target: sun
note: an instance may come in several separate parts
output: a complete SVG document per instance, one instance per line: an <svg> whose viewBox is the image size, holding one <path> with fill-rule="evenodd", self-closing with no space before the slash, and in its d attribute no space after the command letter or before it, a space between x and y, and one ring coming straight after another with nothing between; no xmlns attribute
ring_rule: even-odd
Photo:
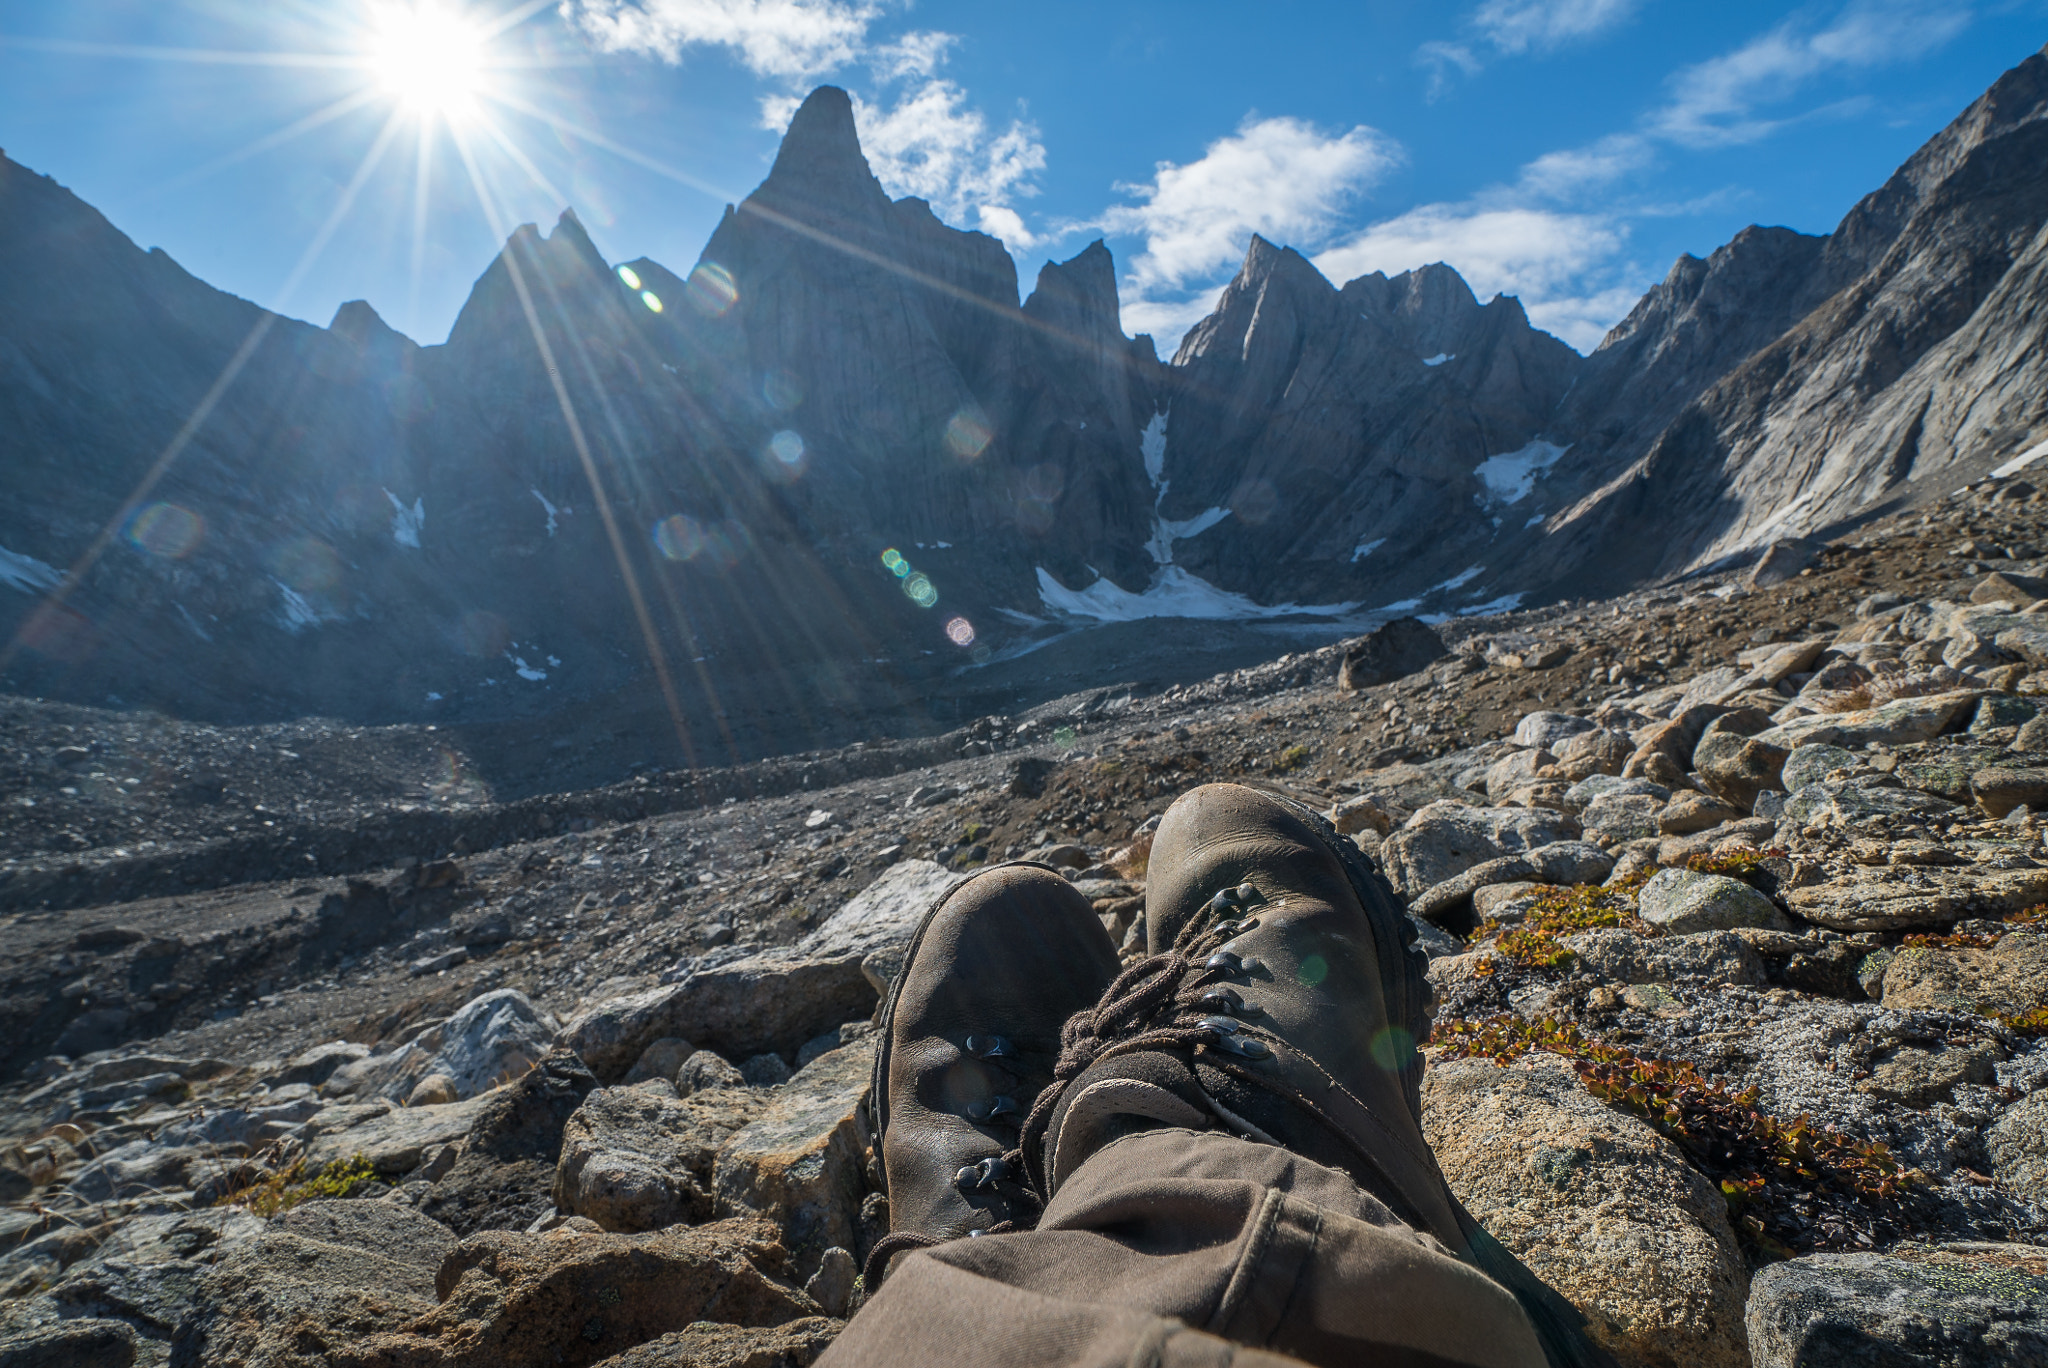
<svg viewBox="0 0 2048 1368"><path fill-rule="evenodd" d="M382 6L377 10L368 63L380 88L421 116L458 117L472 110L484 84L486 34L480 24L454 7L427 0Z"/></svg>

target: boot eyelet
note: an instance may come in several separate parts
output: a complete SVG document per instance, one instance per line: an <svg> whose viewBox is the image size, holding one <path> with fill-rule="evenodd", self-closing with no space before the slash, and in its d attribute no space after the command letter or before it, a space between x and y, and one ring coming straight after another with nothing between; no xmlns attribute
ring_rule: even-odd
<svg viewBox="0 0 2048 1368"><path fill-rule="evenodd" d="M1223 1036L1219 1042L1219 1048L1242 1057L1255 1060L1267 1058L1273 1053L1264 1042L1254 1037L1233 1034Z"/></svg>
<svg viewBox="0 0 2048 1368"><path fill-rule="evenodd" d="M972 1191L992 1188L999 1182L1008 1180L1012 1176L1008 1163L999 1156L993 1156L963 1167L956 1172L954 1182L962 1191Z"/></svg>
<svg viewBox="0 0 2048 1368"><path fill-rule="evenodd" d="M1239 957L1233 952L1226 950L1219 950L1205 960L1204 969L1238 972L1242 967Z"/></svg>
<svg viewBox="0 0 2048 1368"><path fill-rule="evenodd" d="M971 1035L966 1039L965 1048L968 1053L982 1059L1012 1058L1015 1054L1014 1047L1006 1037L995 1034Z"/></svg>
<svg viewBox="0 0 2048 1368"><path fill-rule="evenodd" d="M1020 1112L1016 1101L1006 1096L998 1095L985 1102L972 1103L967 1109L968 1116L977 1121L987 1121L1016 1116Z"/></svg>
<svg viewBox="0 0 2048 1368"><path fill-rule="evenodd" d="M1221 1036L1232 1036L1237 1034L1241 1029L1235 1021L1226 1016L1209 1016L1200 1020L1200 1026Z"/></svg>

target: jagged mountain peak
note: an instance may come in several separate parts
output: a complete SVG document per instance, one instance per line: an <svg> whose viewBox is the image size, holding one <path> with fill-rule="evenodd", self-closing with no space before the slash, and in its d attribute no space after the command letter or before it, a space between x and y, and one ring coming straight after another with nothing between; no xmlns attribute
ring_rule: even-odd
<svg viewBox="0 0 2048 1368"><path fill-rule="evenodd" d="M367 301L358 299L345 302L338 308L328 327L329 332L352 343L360 349L383 348L412 348L415 344L403 334L392 328Z"/></svg>
<svg viewBox="0 0 2048 1368"><path fill-rule="evenodd" d="M767 178L746 203L794 214L816 204L842 212L851 207L872 211L887 209L889 198L873 174L861 146L849 94L836 86L819 86L808 95L792 117Z"/></svg>
<svg viewBox="0 0 2048 1368"><path fill-rule="evenodd" d="M1094 331L1105 328L1114 331L1118 340L1122 340L1119 297L1112 254L1100 238L1064 262L1047 261L1041 268L1033 291L1023 306L1028 316Z"/></svg>

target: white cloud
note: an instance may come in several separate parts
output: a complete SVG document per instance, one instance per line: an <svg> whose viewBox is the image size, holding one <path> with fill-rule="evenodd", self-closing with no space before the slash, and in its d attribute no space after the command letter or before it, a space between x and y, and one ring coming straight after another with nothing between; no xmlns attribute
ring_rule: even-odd
<svg viewBox="0 0 2048 1368"><path fill-rule="evenodd" d="M726 47L757 75L804 81L846 64L862 54L868 29L881 13L879 6L838 0L566 0L561 11L568 22L591 37L605 50L650 53L672 63L679 61L684 50L694 46Z"/></svg>
<svg viewBox="0 0 2048 1368"><path fill-rule="evenodd" d="M1472 37L1464 42L1432 41L1418 47L1415 62L1431 72L1428 94L1432 100L1448 86L1454 68L1467 77L1477 74L1484 66L1481 47L1493 54L1511 56L1548 53L1573 42L1593 38L1621 24L1633 14L1641 0L1484 0L1463 25Z"/></svg>
<svg viewBox="0 0 2048 1368"><path fill-rule="evenodd" d="M1633 303L1641 288L1633 284L1605 285L1626 240L1626 226L1605 215L1564 213L1531 208L1439 203L1422 206L1372 226L1316 256L1315 263L1332 281L1343 282L1377 270L1391 275L1441 261L1455 267L1482 300L1501 292L1519 297L1532 321L1583 351L1590 349Z"/></svg>
<svg viewBox="0 0 2048 1368"><path fill-rule="evenodd" d="M1150 184L1118 186L1143 202L1112 207L1102 221L1108 231L1141 236L1145 245L1132 264L1132 279L1141 292L1182 287L1238 260L1254 232L1277 241L1318 242L1335 229L1341 209L1401 158L1398 146L1375 130L1361 125L1339 135L1326 134L1294 118L1248 119L1236 133L1210 144L1202 158L1183 166L1161 161Z"/></svg>
<svg viewBox="0 0 2048 1368"><path fill-rule="evenodd" d="M871 168L893 196L912 195L928 200L942 217L959 218L973 213L986 224L988 210L1022 223L1009 201L1036 193L1030 179L1045 166L1045 154L1036 126L1018 119L996 133L982 112L969 106L965 92L950 80L929 78L886 106L854 97L856 125Z"/></svg>
<svg viewBox="0 0 2048 1368"><path fill-rule="evenodd" d="M1553 50L1570 42L1593 37L1624 22L1637 7L1638 0L1486 0L1472 15L1471 24L1499 53L1512 55Z"/></svg>
<svg viewBox="0 0 2048 1368"><path fill-rule="evenodd" d="M1633 134L1611 135L1585 147L1561 150L1540 156L1523 167L1516 186L1525 193L1550 200L1568 200L1585 191L1605 187L1628 174L1648 166L1655 156L1650 141Z"/></svg>
<svg viewBox="0 0 2048 1368"><path fill-rule="evenodd" d="M1732 52L1682 70L1670 79L1671 100L1648 119L1647 128L1659 136L1692 148L1744 144L1768 136L1786 121L1758 116L1758 106L1785 100L1811 79L1837 71L1873 68L1925 55L1954 37L1971 22L1970 8L1949 0L1853 0L1825 27L1815 30L1795 17Z"/></svg>
<svg viewBox="0 0 2048 1368"><path fill-rule="evenodd" d="M762 126L784 130L807 87L822 74L864 63L874 75L876 90L850 92L864 151L875 174L892 195L924 197L942 217L976 221L1018 251L1041 240L1027 230L1012 201L1037 193L1031 179L1046 163L1037 127L1018 117L999 129L970 102L962 87L938 74L959 38L949 33L918 29L881 42L870 35L885 6L856 0L563 0L563 16L605 50L643 52L675 64L692 48L726 48L748 69L779 84L761 97Z"/></svg>

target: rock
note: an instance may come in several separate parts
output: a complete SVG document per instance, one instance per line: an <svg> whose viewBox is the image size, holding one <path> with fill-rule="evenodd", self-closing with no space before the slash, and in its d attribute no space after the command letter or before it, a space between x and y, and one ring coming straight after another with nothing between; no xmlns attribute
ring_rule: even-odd
<svg viewBox="0 0 2048 1368"><path fill-rule="evenodd" d="M419 1210L464 1236L491 1229L520 1229L553 1210L552 1190L567 1121L596 1087L596 1080L573 1053L558 1045L515 1084L486 1096L452 1169L419 1204Z"/></svg>
<svg viewBox="0 0 2048 1368"><path fill-rule="evenodd" d="M406 1207L389 1203L352 1200L314 1200L290 1209L275 1220L274 1227L296 1236L335 1245L343 1245L383 1254L403 1249L406 1266L431 1273L461 1241L447 1227Z"/></svg>
<svg viewBox="0 0 2048 1368"><path fill-rule="evenodd" d="M1486 861L1581 835L1579 823L1565 814L1535 809L1473 807L1443 800L1427 805L1385 841L1381 849L1384 871L1397 890L1411 896Z"/></svg>
<svg viewBox="0 0 2048 1368"><path fill-rule="evenodd" d="M1827 779L1830 774L1838 770L1854 771L1863 768L1861 758L1842 747L1830 744L1807 744L1788 751L1780 773L1781 783L1788 792L1794 792Z"/></svg>
<svg viewBox="0 0 2048 1368"><path fill-rule="evenodd" d="M906 798L906 805L915 808L931 808L950 802L960 796L960 788L946 784L927 784L914 789Z"/></svg>
<svg viewBox="0 0 2048 1368"><path fill-rule="evenodd" d="M1093 863L1087 847L1069 842L1042 846L1026 853L1023 860L1046 864L1058 869L1085 869Z"/></svg>
<svg viewBox="0 0 2048 1368"><path fill-rule="evenodd" d="M1783 787L1783 770L1791 753L1782 747L1731 732L1716 731L1711 727L1694 753L1693 766L1710 792L1741 812L1751 811L1760 792Z"/></svg>
<svg viewBox="0 0 2048 1368"><path fill-rule="evenodd" d="M746 1080L741 1071L714 1051L698 1051L680 1068L674 1081L678 1097L687 1097L697 1092L746 1086Z"/></svg>
<svg viewBox="0 0 2048 1368"><path fill-rule="evenodd" d="M1888 931L1947 925L1968 916L2000 916L2048 900L2048 870L1950 870L1916 866L1866 870L1814 885L1787 890L1782 894L1791 913L1806 921L1840 931Z"/></svg>
<svg viewBox="0 0 2048 1368"><path fill-rule="evenodd" d="M450 1080L458 1098L470 1097L522 1074L546 1052L557 1029L555 1020L515 989L497 989L475 997L444 1022L387 1054L369 1056L334 1070L328 1090L403 1099L429 1074L442 1074Z"/></svg>
<svg viewBox="0 0 2048 1368"><path fill-rule="evenodd" d="M1990 817L2000 818L2021 805L2037 811L2048 806L2048 768L2001 768L1980 769L1971 778L1971 789L1978 803Z"/></svg>
<svg viewBox="0 0 2048 1368"><path fill-rule="evenodd" d="M1861 747L1874 742L1896 747L1931 739L1973 712L1984 691L1971 689L1901 699L1878 707L1842 713L1827 713L1791 719L1759 734L1761 740L1793 750L1807 744L1830 744Z"/></svg>
<svg viewBox="0 0 2048 1368"><path fill-rule="evenodd" d="M1449 653L1437 632L1412 616L1389 621L1369 633L1346 644L1339 671L1338 686L1341 690L1354 691L1393 682L1421 671Z"/></svg>
<svg viewBox="0 0 2048 1368"><path fill-rule="evenodd" d="M266 1076L263 1081L274 1088L303 1083L317 1086L324 1083L341 1066L366 1058L370 1053L369 1045L344 1041L332 1041L301 1052L288 1059L283 1067Z"/></svg>
<svg viewBox="0 0 2048 1368"><path fill-rule="evenodd" d="M685 1063L697 1052L691 1042L675 1037L664 1037L649 1044L621 1081L627 1086L658 1078L672 1082Z"/></svg>
<svg viewBox="0 0 2048 1368"><path fill-rule="evenodd" d="M405 1107L362 1118L344 1127L319 1131L308 1145L306 1156L308 1172L316 1174L330 1164L346 1161L360 1153L380 1176L399 1177L418 1167L427 1149L463 1139L494 1098L488 1094L453 1103Z"/></svg>
<svg viewBox="0 0 2048 1368"><path fill-rule="evenodd" d="M808 1317L773 1326L752 1328L705 1321L657 1338L605 1360L603 1368L772 1368L809 1368L829 1347L843 1327L843 1322L823 1317Z"/></svg>
<svg viewBox="0 0 2048 1368"><path fill-rule="evenodd" d="M1538 875L1535 865L1523 855L1511 855L1483 862L1429 888L1410 902L1409 913L1416 918L1454 929L1469 929L1472 913L1472 899L1477 890L1490 885L1524 882Z"/></svg>
<svg viewBox="0 0 2048 1368"><path fill-rule="evenodd" d="M1953 805L1933 795L1872 781L1857 780L1811 783L1791 793L1780 816L1780 823L1796 831L1809 827L1833 827L1853 831L1864 828L1872 819L1892 816L1944 814L1953 811Z"/></svg>
<svg viewBox="0 0 2048 1368"><path fill-rule="evenodd" d="M1569 738L1598 730L1597 725L1591 719L1556 711L1539 711L1522 716L1510 739L1513 745L1535 750L1556 752L1559 743Z"/></svg>
<svg viewBox="0 0 2048 1368"><path fill-rule="evenodd" d="M1996 1083L1996 1067L2004 1053L1991 1043L1979 1041L1964 1045L1945 1043L1932 1050L1909 1046L1898 1047L1884 1057L1872 1060L1870 1077L1855 1084L1859 1091L1910 1107L1921 1108L1954 1100L1953 1089L1957 1083L1988 1085Z"/></svg>
<svg viewBox="0 0 2048 1368"><path fill-rule="evenodd" d="M1422 1128L1453 1191L1485 1228L1587 1317L1589 1332L1604 1348L1631 1363L1747 1368L1743 1312L1749 1281L1720 1192L1649 1126L1595 1101L1563 1065L1502 1069L1483 1061L1436 1062L1423 1076Z"/></svg>
<svg viewBox="0 0 2048 1368"><path fill-rule="evenodd" d="M1565 840L1539 846L1528 852L1527 857L1536 870L1538 877L1546 883L1564 886L1599 883L1607 878L1616 863L1614 857L1593 843L1582 840Z"/></svg>
<svg viewBox="0 0 2048 1368"><path fill-rule="evenodd" d="M1818 548L1814 543L1801 539L1776 540L1767 546L1746 577L1746 586L1753 590L1775 586L1797 577L1801 571L1811 564Z"/></svg>
<svg viewBox="0 0 2048 1368"><path fill-rule="evenodd" d="M2022 724L2011 745L2012 751L2030 754L2048 753L2048 713Z"/></svg>
<svg viewBox="0 0 2048 1368"><path fill-rule="evenodd" d="M1577 956L1579 967L1602 978L1624 984L1668 984L1684 982L1712 986L1729 985L1762 986L1767 977L1763 960L1744 939L1726 930L1646 938L1621 928L1601 928L1565 937L1561 942Z"/></svg>
<svg viewBox="0 0 2048 1368"><path fill-rule="evenodd" d="M459 1095L455 1082L447 1074L431 1073L417 1083L405 1100L405 1106L409 1108L447 1103L458 1100Z"/></svg>
<svg viewBox="0 0 2048 1368"><path fill-rule="evenodd" d="M794 1266L803 1277L815 1271L826 1249L859 1244L858 1218L865 1191L866 1150L871 1142L863 1100L870 1081L876 1042L871 1038L821 1057L778 1089L766 1110L728 1139L717 1155L712 1186L720 1214L759 1212L772 1217L783 1232Z"/></svg>
<svg viewBox="0 0 2048 1368"><path fill-rule="evenodd" d="M1020 756L1010 763L1005 791L1011 797L1037 798L1043 795L1045 785L1057 767L1057 762L1044 757Z"/></svg>
<svg viewBox="0 0 2048 1368"><path fill-rule="evenodd" d="M1556 758L1546 751L1513 751L1498 760L1488 768L1485 779L1485 790L1490 801L1498 802L1533 781L1539 771L1553 765Z"/></svg>
<svg viewBox="0 0 2048 1368"><path fill-rule="evenodd" d="M65 1185L72 1196L87 1202L108 1202L126 1198L192 1189L215 1161L210 1147L167 1144L144 1138L127 1142L91 1160Z"/></svg>
<svg viewBox="0 0 2048 1368"><path fill-rule="evenodd" d="M445 1253L439 1237L415 1244L396 1234L372 1249L353 1242L331 1242L278 1229L240 1245L199 1279L196 1311L180 1324L172 1340L173 1363L323 1363L351 1361L366 1336L393 1330L435 1309L435 1275Z"/></svg>
<svg viewBox="0 0 2048 1368"><path fill-rule="evenodd" d="M699 1224L711 1218L713 1205L704 1181L709 1176L691 1142L693 1125L703 1108L629 1086L594 1090L566 1123L552 1191L556 1209L590 1219L607 1232L655 1231L678 1223Z"/></svg>
<svg viewBox="0 0 2048 1368"><path fill-rule="evenodd" d="M897 863L800 942L798 949L808 959L828 961L854 956L877 994L885 993L923 916L938 899L967 876L925 860L907 860ZM866 1014L858 1011L842 1019L849 1020Z"/></svg>
<svg viewBox="0 0 2048 1368"><path fill-rule="evenodd" d="M791 1076L790 1066L778 1054L763 1053L748 1058L740 1063L738 1070L744 1081L751 1086L775 1086L788 1081Z"/></svg>
<svg viewBox="0 0 2048 1368"><path fill-rule="evenodd" d="M649 1044L663 1037L683 1038L729 1057L792 1050L829 1027L871 1015L879 994L862 968L863 954L851 951L833 958L813 958L798 950L776 950L688 972L681 981L601 1003L576 1017L560 1036L604 1082L620 1080Z"/></svg>
<svg viewBox="0 0 2048 1368"><path fill-rule="evenodd" d="M1904 947L1895 952L1883 970L1882 1005L1895 1011L1951 1011L1977 1015L2019 1016L2048 1005L2048 934L2007 934L1990 948Z"/></svg>
<svg viewBox="0 0 2048 1368"><path fill-rule="evenodd" d="M134 1328L119 1319L80 1318L59 1321L8 1334L0 1344L0 1368L128 1368L136 1359L137 1337Z"/></svg>
<svg viewBox="0 0 2048 1368"><path fill-rule="evenodd" d="M1590 801L1580 814L1584 832L1589 839L1609 849L1630 841L1658 836L1657 816L1666 804L1650 795L1637 793L1604 793Z"/></svg>
<svg viewBox="0 0 2048 1368"><path fill-rule="evenodd" d="M1673 790L1639 777L1624 778L1604 775L1592 776L1572 784L1565 795L1566 807L1576 811L1582 811L1598 798L1606 796L1640 796L1653 798L1659 806L1669 801Z"/></svg>
<svg viewBox="0 0 2048 1368"><path fill-rule="evenodd" d="M1649 777L1660 783L1667 782L1648 772L1653 757L1662 755L1671 763L1670 767L1682 776L1689 768L1692 756L1709 724L1729 710L1715 704L1695 704L1685 708L1669 720L1637 734L1637 747L1622 770L1623 777Z"/></svg>
<svg viewBox="0 0 2048 1368"><path fill-rule="evenodd" d="M1755 1368L1814 1368L1827 1363L1885 1368L1940 1364L1945 1368L2009 1368L2041 1361L2048 1348L2048 1251L2027 1246L1971 1245L1936 1247L1901 1245L1888 1254L1813 1254L1766 1266L1754 1276L1746 1318Z"/></svg>
<svg viewBox="0 0 2048 1368"><path fill-rule="evenodd" d="M1985 696L1980 702L1969 728L1970 733L1979 735L2008 727L2020 727L2040 714L2040 709L2036 702L2007 693L1993 693Z"/></svg>
<svg viewBox="0 0 2048 1368"><path fill-rule="evenodd" d="M1482 921L1499 916L1504 920L1521 920L1523 912L1515 912L1510 916L1503 916L1513 904L1527 902L1545 890L1546 884L1534 881L1514 881L1477 888L1472 894L1474 916Z"/></svg>
<svg viewBox="0 0 2048 1368"><path fill-rule="evenodd" d="M1572 735L1552 749L1557 758L1557 767L1561 776L1573 783L1597 775L1619 775L1634 749L1633 741L1620 733L1602 727Z"/></svg>
<svg viewBox="0 0 2048 1368"><path fill-rule="evenodd" d="M1326 815L1340 835L1353 835L1361 831L1370 830L1384 834L1392 829L1392 819L1370 794L1345 799L1330 809Z"/></svg>
<svg viewBox="0 0 2048 1368"><path fill-rule="evenodd" d="M2014 572L1993 572L1978 578L1968 600L1976 605L2004 601L2020 609L2048 596L2048 579Z"/></svg>
<svg viewBox="0 0 2048 1368"><path fill-rule="evenodd" d="M1749 927L1790 928L1790 921L1769 899L1746 883L1724 876L1679 869L1660 870L1637 893L1638 912L1643 921L1669 935Z"/></svg>
<svg viewBox="0 0 2048 1368"><path fill-rule="evenodd" d="M1698 792L1685 792L1677 794L1657 816L1657 831L1664 835L1686 835L1710 830L1741 817L1741 812L1725 803Z"/></svg>
<svg viewBox="0 0 2048 1368"><path fill-rule="evenodd" d="M1992 1162L1992 1171L1999 1183L2024 1199L2038 1204L2048 1203L2048 1091L2037 1091L2019 1101L2005 1112L1985 1133L1985 1148Z"/></svg>
<svg viewBox="0 0 2048 1368"><path fill-rule="evenodd" d="M743 1219L636 1235L588 1234L565 1230L536 1235L492 1230L468 1240L442 1264L435 1286L441 1302L400 1329L370 1336L329 1360L338 1368L391 1368L410 1364L487 1365L491 1368L572 1368L599 1363L657 1338L712 1322L725 1326L769 1327L817 1316L818 1308L807 1296L782 1282L783 1257L775 1228L764 1221ZM716 1336L708 1327L693 1333Z"/></svg>
<svg viewBox="0 0 2048 1368"><path fill-rule="evenodd" d="M849 1250L835 1247L825 1250L818 1270L805 1285L805 1292L831 1316L845 1316L860 1271Z"/></svg>

